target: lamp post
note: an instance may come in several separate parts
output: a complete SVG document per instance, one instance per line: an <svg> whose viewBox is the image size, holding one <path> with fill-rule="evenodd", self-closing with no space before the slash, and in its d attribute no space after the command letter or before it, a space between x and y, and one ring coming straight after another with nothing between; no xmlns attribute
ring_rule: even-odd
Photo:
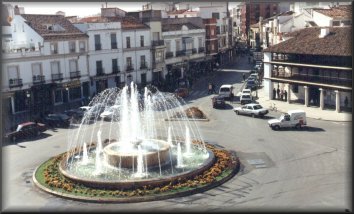
<svg viewBox="0 0 354 214"><path fill-rule="evenodd" d="M30 115L29 113L30 117L30 121L32 119L32 115L31 102L31 98L30 100L31 96L31 95L29 91L26 91L26 95L28 103L29 111Z"/></svg>
<svg viewBox="0 0 354 214"><path fill-rule="evenodd" d="M68 107L70 110L70 102L69 93L69 89L67 86L65 89L67 93L66 92L67 96Z"/></svg>

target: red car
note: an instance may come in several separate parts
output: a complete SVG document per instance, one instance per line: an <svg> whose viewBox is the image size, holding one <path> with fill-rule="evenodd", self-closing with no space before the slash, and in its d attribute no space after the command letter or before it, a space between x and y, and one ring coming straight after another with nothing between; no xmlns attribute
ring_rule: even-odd
<svg viewBox="0 0 354 214"><path fill-rule="evenodd" d="M24 122L26 123L19 124L14 132L7 133L5 137L9 139L13 142L14 142L18 139L23 139L29 137L39 136L42 132L46 131L46 127L45 124L32 122Z"/></svg>

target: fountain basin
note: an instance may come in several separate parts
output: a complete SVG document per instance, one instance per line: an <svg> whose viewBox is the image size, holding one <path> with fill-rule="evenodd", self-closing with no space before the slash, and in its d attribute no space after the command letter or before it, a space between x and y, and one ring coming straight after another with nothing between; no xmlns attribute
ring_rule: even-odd
<svg viewBox="0 0 354 214"><path fill-rule="evenodd" d="M60 173L67 178L75 182L77 182L89 187L109 189L122 189L120 190L135 189L141 187L151 185L149 186L154 186L159 187L157 186L165 185L176 180L181 179L188 179L200 174L212 166L215 162L215 156L213 152L207 149L208 154L208 158L207 158L196 168L182 170L181 172L173 174L156 177L142 178L133 178L122 180L101 180L97 179L87 178L80 177L70 172L65 158L60 162L59 169ZM68 158L72 158L75 154L74 155Z"/></svg>
<svg viewBox="0 0 354 214"><path fill-rule="evenodd" d="M104 153L106 156L107 163L115 167L132 168L137 166L138 150L126 151L121 149L123 142L119 142L110 144L104 148ZM147 149L143 151L144 159L144 165L148 167L153 167L166 164L170 159L170 146L167 142L160 140L152 139L147 141L155 144L158 148ZM142 142L140 145L144 145Z"/></svg>

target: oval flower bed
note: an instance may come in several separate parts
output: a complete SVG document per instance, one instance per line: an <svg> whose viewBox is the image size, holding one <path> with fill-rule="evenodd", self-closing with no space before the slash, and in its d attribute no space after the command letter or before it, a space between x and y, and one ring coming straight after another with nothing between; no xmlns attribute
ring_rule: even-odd
<svg viewBox="0 0 354 214"><path fill-rule="evenodd" d="M186 115L188 119L207 119L206 115L198 108L196 107L190 107L183 112L185 113L177 113L170 118L184 118L185 116Z"/></svg>
<svg viewBox="0 0 354 214"><path fill-rule="evenodd" d="M235 154L226 150L218 149L207 143L206 147L212 151L216 157L216 161L209 169L190 179L183 179L179 178L172 180L168 185L154 186L144 186L140 188L130 190L108 189L103 189L88 187L82 184L74 182L64 177L59 170L59 164L62 159L66 157L66 152L49 160L38 167L33 176L36 185L43 190L53 194L68 198L88 201L111 202L132 202L158 200L189 195L208 190L223 183L235 175L239 171L240 163ZM192 143L201 143L195 141Z"/></svg>

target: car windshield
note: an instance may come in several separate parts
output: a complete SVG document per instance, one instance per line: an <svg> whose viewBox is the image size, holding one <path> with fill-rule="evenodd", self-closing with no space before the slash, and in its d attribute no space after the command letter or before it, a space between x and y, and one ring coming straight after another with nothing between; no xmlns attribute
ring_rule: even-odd
<svg viewBox="0 0 354 214"><path fill-rule="evenodd" d="M23 126L24 125L18 125L17 129L16 130L16 131L20 131Z"/></svg>
<svg viewBox="0 0 354 214"><path fill-rule="evenodd" d="M246 98L246 99L251 97L249 96L251 95L243 95L242 98Z"/></svg>
<svg viewBox="0 0 354 214"><path fill-rule="evenodd" d="M260 105L256 105L253 107L255 110L262 109L262 106Z"/></svg>
<svg viewBox="0 0 354 214"><path fill-rule="evenodd" d="M249 84L254 84L254 81L248 81L247 84L248 84L251 85Z"/></svg>
<svg viewBox="0 0 354 214"><path fill-rule="evenodd" d="M220 92L229 92L231 90L228 88L222 88L221 87Z"/></svg>

